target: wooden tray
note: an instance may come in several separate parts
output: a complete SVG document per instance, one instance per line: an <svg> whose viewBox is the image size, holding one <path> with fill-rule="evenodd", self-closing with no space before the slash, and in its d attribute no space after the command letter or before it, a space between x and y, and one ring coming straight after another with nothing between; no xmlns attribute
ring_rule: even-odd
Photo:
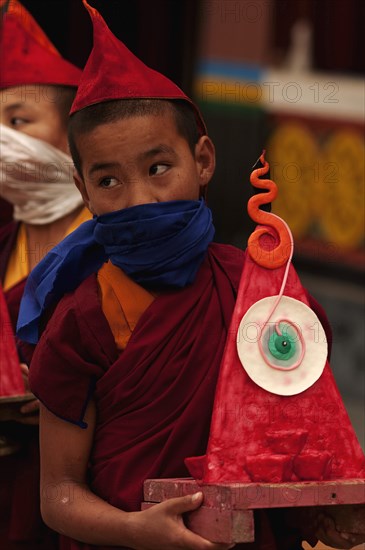
<svg viewBox="0 0 365 550"><path fill-rule="evenodd" d="M338 506L343 507L350 505L365 504L365 479L350 479L327 481L315 481L276 483L234 483L208 484L198 485L194 479L188 478L146 480L144 484L144 501L141 508L146 509L167 499L192 494L198 491L202 491L204 495L203 505L195 511L186 515L186 525L194 532L214 542L231 543L254 542L254 509L280 508L324 506Z"/></svg>

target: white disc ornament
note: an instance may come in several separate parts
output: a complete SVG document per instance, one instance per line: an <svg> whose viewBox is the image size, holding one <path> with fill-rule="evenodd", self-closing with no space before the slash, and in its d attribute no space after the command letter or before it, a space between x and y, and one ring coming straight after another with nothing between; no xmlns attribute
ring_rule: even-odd
<svg viewBox="0 0 365 550"><path fill-rule="evenodd" d="M317 316L307 305L302 302L287 296L282 296L270 317L270 314L279 296L271 296L254 303L242 318L237 335L237 349L240 360L249 377L258 385L267 391L278 395L289 396L303 392L315 383L321 375L325 366L327 357L327 344L325 332Z"/></svg>

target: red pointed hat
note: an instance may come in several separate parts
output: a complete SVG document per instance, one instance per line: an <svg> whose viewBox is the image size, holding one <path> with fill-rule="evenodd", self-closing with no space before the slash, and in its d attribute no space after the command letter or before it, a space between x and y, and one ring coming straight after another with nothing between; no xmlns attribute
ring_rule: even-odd
<svg viewBox="0 0 365 550"><path fill-rule="evenodd" d="M148 67L140 60L119 40L115 37L98 11L89 5L87 1L82 0L92 19L94 34L94 46L84 69L76 97L71 110L70 115L91 105L111 100L122 99L166 99L187 101L193 108L201 134L206 134L205 124L197 107L176 84L158 72Z"/></svg>
<svg viewBox="0 0 365 550"><path fill-rule="evenodd" d="M82 71L78 68L63 58L31 15L17 0L0 0L0 6L2 14L0 33L0 56L1 60L0 79L0 88L5 88L29 84L40 84L72 86L77 88Z"/></svg>

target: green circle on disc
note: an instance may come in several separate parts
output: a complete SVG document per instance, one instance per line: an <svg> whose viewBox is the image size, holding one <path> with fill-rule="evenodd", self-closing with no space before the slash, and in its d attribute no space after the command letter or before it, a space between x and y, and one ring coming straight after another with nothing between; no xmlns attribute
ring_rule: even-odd
<svg viewBox="0 0 365 550"><path fill-rule="evenodd" d="M270 353L277 359L285 361L289 360L295 354L296 348L294 340L284 331L280 336L275 330L271 335L269 339L268 345Z"/></svg>

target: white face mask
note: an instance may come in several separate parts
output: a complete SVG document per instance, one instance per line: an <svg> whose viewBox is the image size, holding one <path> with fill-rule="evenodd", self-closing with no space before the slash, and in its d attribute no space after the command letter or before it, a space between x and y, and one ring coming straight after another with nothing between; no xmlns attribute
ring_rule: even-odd
<svg viewBox="0 0 365 550"><path fill-rule="evenodd" d="M0 124L0 195L14 206L14 219L31 224L42 225L50 223L67 215L83 204L83 200L73 180L73 172L74 168L72 158L50 144Z"/></svg>

